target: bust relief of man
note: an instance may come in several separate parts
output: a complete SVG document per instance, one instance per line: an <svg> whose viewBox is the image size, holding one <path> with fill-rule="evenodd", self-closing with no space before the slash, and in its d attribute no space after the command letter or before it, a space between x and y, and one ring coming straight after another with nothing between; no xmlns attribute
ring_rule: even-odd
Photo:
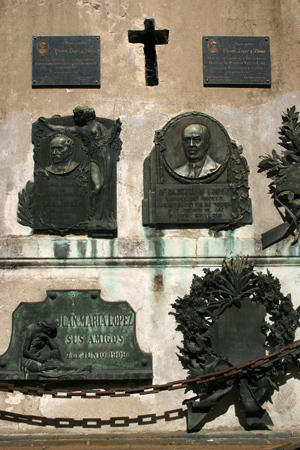
<svg viewBox="0 0 300 450"><path fill-rule="evenodd" d="M54 174L58 175L67 173L75 169L80 163L73 161L73 157L75 146L74 141L66 135L60 134L54 137L50 142L50 153L52 164L45 169Z"/></svg>
<svg viewBox="0 0 300 450"><path fill-rule="evenodd" d="M208 153L210 144L210 132L206 126L199 124L191 124L184 128L182 136L184 151L188 162L184 165L176 169L176 173L182 176L190 178L201 178L215 172L221 165L213 159Z"/></svg>

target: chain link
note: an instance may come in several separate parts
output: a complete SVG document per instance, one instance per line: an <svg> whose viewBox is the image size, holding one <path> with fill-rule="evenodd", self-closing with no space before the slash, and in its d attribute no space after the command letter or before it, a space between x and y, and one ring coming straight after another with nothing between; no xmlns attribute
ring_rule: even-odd
<svg viewBox="0 0 300 450"><path fill-rule="evenodd" d="M21 423L38 426L53 426L57 428L72 428L76 427L91 428L100 428L104 426L108 426L113 428L128 427L132 424L143 425L149 425L157 423L160 420L164 420L168 422L180 419L186 417L186 410L180 409L167 411L160 415L154 414L140 415L136 417L132 418L126 416L112 417L108 419L94 418L77 419L69 418L53 418L29 415L15 413L4 411L0 411L0 420Z"/></svg>
<svg viewBox="0 0 300 450"><path fill-rule="evenodd" d="M271 363L272 364L296 352L300 347L300 341L295 342L271 354L252 360L245 364L240 365L236 365L220 372L216 372L203 375L190 379L179 380L159 385L152 385L135 388L114 388L106 390L102 389L81 390L63 389L57 389L45 390L40 387L25 386L21 387L10 383L0 382L0 391L9 392L17 391L27 395L37 396L50 395L54 398L69 398L76 397L94 399L92 398L110 397L114 398L119 397L127 397L135 394L142 395L155 394L164 391L171 391L185 388L192 384L202 384L219 383L226 379L233 378L250 369L260 368Z"/></svg>
<svg viewBox="0 0 300 450"><path fill-rule="evenodd" d="M0 382L0 391L7 392L12 392L17 391L27 395L39 396L46 395L50 395L54 398L70 398L74 397L89 398L100 398L105 396L114 397L123 397L135 394L143 395L186 388L191 383L202 384L218 383L225 379L232 378L243 373L271 363L272 364L294 353L299 349L300 353L300 340L292 344L287 346L274 353L255 359L243 365L237 365L223 371L214 373L207 374L191 379L179 380L165 384L148 386L137 388L118 388L106 390L101 390L97 389L93 390L45 390L39 387L26 386L22 387L16 386L12 383L6 383ZM139 415L139 416L132 418L126 416L112 417L108 419L94 418L77 419L69 418L53 418L21 414L0 410L0 420L22 423L35 426L53 426L57 428L72 428L76 427L91 428L100 428L106 426L114 428L123 427L128 427L132 424L143 425L149 425L157 423L158 420L173 421L186 417L187 410L181 408L176 410L167 411L160 415L156 414Z"/></svg>

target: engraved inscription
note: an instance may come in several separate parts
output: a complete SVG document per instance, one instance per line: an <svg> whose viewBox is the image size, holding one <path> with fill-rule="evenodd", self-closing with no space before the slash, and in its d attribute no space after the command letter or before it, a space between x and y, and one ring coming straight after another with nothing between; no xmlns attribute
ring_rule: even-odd
<svg viewBox="0 0 300 450"><path fill-rule="evenodd" d="M109 359L109 358L113 359L120 358L124 358L127 356L127 352L123 351L123 352L112 351L108 352L94 352L88 351L90 352L85 352L77 353L67 352L66 355L66 359L99 359L104 358Z"/></svg>
<svg viewBox="0 0 300 450"><path fill-rule="evenodd" d="M33 38L32 47L32 87L52 86L59 87L73 86L100 87L100 36L38 36Z"/></svg>
<svg viewBox="0 0 300 450"><path fill-rule="evenodd" d="M138 344L136 336L136 314L127 301L108 302L101 299L99 290L53 290L47 292L47 298L42 302L21 303L13 313L12 324L12 336L9 348L6 353L0 356L0 380L18 379L43 380L49 379L72 380L148 380L152 378L152 355L141 350Z"/></svg>
<svg viewBox="0 0 300 450"><path fill-rule="evenodd" d="M134 326L132 314L123 315L123 314L113 315L109 314L107 315L95 314L92 315L84 316L77 316L73 315L69 316L60 315L58 323L58 326L63 327L68 327L72 328L77 327L89 327L106 326L110 327L115 326Z"/></svg>
<svg viewBox="0 0 300 450"><path fill-rule="evenodd" d="M40 174L36 177L37 186L36 193L36 213L34 226L42 228L44 223L54 224L56 228L67 228L79 222L85 222L88 211L89 201L87 187L84 185L78 185L76 173L77 172L63 176L49 177L45 180L44 175Z"/></svg>
<svg viewBox="0 0 300 450"><path fill-rule="evenodd" d="M134 317L133 313L123 314L102 314L95 313L88 315L69 315L61 314L58 318L57 323L58 329L63 330L63 337L65 353L64 355L66 359L96 359L94 360L103 359L125 359L130 356L126 348L134 327Z"/></svg>
<svg viewBox="0 0 300 450"><path fill-rule="evenodd" d="M229 184L220 184L216 185L201 185L187 186L169 185L165 187L157 184L156 193L157 211L156 211L158 223L163 223L167 221L173 223L195 223L193 222L204 223L225 222L232 218L232 214L234 210L234 204L232 200L232 192Z"/></svg>
<svg viewBox="0 0 300 450"><path fill-rule="evenodd" d="M236 37L214 36L206 37L203 37L203 67L204 85L228 85L232 84L243 85L260 85L271 86L271 74L270 55L269 38L265 37Z"/></svg>

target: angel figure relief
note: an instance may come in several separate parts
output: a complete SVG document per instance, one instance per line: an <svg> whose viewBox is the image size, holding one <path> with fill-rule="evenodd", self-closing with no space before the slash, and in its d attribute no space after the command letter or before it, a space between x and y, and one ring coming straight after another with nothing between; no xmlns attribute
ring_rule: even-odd
<svg viewBox="0 0 300 450"><path fill-rule="evenodd" d="M90 161L90 172L92 186L91 199L91 204L92 214L95 218L106 222L112 219L108 212L109 204L107 200L109 183L112 176L112 158L108 148L114 140L118 131L120 133L120 121L118 120L112 130L108 131L104 125L96 120L95 109L82 105L78 105L73 111L74 126L55 125L50 123L47 119L40 117L39 120L48 128L53 131L62 132L68 131L72 134L80 137L84 146L87 150ZM103 201L99 201L100 194L102 193ZM112 222L110 226L116 226Z"/></svg>
<svg viewBox="0 0 300 450"><path fill-rule="evenodd" d="M41 117L32 125L32 139L34 146L34 183L29 183L19 195L18 220L22 225L29 226L36 232L45 232L64 235L71 232L88 231L93 237L115 237L117 231L116 214L116 162L118 161L122 143L119 137L121 129L121 123L119 119L115 121L110 119L96 117L94 108L79 104L73 111L73 116L63 117L56 115L49 119Z"/></svg>

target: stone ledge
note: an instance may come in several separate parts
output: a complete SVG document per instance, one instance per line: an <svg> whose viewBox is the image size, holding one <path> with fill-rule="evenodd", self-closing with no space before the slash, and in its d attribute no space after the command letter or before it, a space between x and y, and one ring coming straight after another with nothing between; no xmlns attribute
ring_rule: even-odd
<svg viewBox="0 0 300 450"><path fill-rule="evenodd" d="M179 450L184 449L186 450L199 448L200 445L202 450L209 449L227 450L236 449L242 450L273 449L281 445L294 444L300 440L299 433L286 432L276 433L268 431L264 432L221 433L208 431L202 432L198 434L177 433L131 434L97 434L55 435L36 434L1 436L0 441L2 450L16 448L16 440L18 448L27 449L40 449L41 445L50 450L63 448L65 450L79 450L87 448L91 450L102 448L110 450L124 449L141 450L161 450L161 448L166 446L170 449Z"/></svg>
<svg viewBox="0 0 300 450"><path fill-rule="evenodd" d="M9 267L18 265L22 266L39 264L46 265L52 264L56 265L63 264L90 266L107 265L167 265L197 265L218 263L225 257L229 257L236 254L247 255L256 262L257 261L261 264L300 264L300 244L292 245L292 239L288 239L272 246L263 251L259 240L251 239L236 239L232 236L225 236L206 239L194 237L184 238L180 236L137 239L116 239L112 240L85 238L74 236L69 237L45 236L33 236L23 237L13 236L0 238L0 265Z"/></svg>
<svg viewBox="0 0 300 450"><path fill-rule="evenodd" d="M0 258L0 268L4 269L31 268L53 268L57 267L72 268L147 268L155 267L157 268L178 267L186 267L192 269L198 267L219 267L222 263L224 257L188 258L173 257L175 258L84 258L86 259L76 258L61 259L53 258L20 258L10 259ZM256 268L261 267L292 266L300 266L300 257L276 257L272 258L264 257L249 257L249 262L253 262Z"/></svg>

